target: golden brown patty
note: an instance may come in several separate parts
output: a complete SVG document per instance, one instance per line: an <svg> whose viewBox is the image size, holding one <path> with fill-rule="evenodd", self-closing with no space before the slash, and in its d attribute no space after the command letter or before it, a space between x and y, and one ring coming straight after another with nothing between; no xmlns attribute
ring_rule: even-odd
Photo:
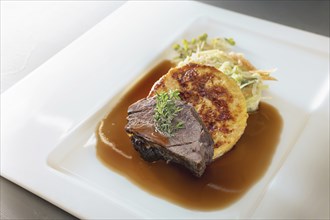
<svg viewBox="0 0 330 220"><path fill-rule="evenodd" d="M213 67L199 64L190 63L184 66L173 68L156 82L150 92L149 97L153 96L157 93L172 90L179 90L181 99L193 105L199 114L211 135L214 141L214 154L213 159L216 159L231 149L242 135L246 126L246 122L248 117L245 99L240 89L234 80Z"/></svg>

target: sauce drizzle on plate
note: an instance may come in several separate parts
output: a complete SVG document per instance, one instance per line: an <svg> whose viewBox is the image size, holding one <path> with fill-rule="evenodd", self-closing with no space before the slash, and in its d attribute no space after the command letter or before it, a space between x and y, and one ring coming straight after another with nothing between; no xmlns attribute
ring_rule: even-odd
<svg viewBox="0 0 330 220"><path fill-rule="evenodd" d="M140 158L140 155L134 149L126 133L124 128L126 124L127 110L132 103L147 96L153 84L172 67L171 62L166 60L162 62L149 72L123 95L119 100L114 100L116 104L100 124L97 134L97 154L100 160L108 167L124 176L144 190L152 194L189 209L206 210L212 210L225 208L239 199L264 175L270 164L278 142L280 137L283 122L281 117L276 109L269 104L261 102L258 112L249 115L247 126L243 135L232 150L210 164L201 178L196 178L183 168L177 165L167 164L163 161L158 161L154 163L149 163ZM102 135L98 135L100 131Z"/></svg>

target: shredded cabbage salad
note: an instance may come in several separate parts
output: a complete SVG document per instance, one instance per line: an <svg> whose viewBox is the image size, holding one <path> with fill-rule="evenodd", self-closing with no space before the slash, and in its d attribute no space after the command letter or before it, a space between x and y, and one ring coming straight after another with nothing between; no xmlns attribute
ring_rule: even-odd
<svg viewBox="0 0 330 220"><path fill-rule="evenodd" d="M243 54L230 51L231 46L235 45L235 41L231 38L217 38L209 40L207 34L203 34L197 38L193 38L191 41L183 40L181 45L175 44L173 48L178 54L173 60L178 66L182 66L192 62L212 66L229 76L236 81L246 99L247 109L248 112L252 112L257 110L261 99L263 98L262 91L268 87L263 84L263 80L276 80L269 75L275 70L257 70L249 61L245 59Z"/></svg>

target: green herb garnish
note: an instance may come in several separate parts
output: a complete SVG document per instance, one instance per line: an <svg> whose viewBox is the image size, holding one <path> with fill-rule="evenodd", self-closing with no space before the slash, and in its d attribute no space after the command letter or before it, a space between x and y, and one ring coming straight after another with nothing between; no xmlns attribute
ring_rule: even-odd
<svg viewBox="0 0 330 220"><path fill-rule="evenodd" d="M230 45L234 46L236 43L233 38L225 38L225 39Z"/></svg>
<svg viewBox="0 0 330 220"><path fill-rule="evenodd" d="M235 41L231 38L220 38L208 39L208 35L205 33L196 38L192 38L190 41L185 39L182 40L182 44L173 44L173 49L179 54L174 58L174 62L179 63L179 62L184 60L186 57L190 56L194 53L207 50L218 49L224 51L230 50L229 49L229 47L235 45Z"/></svg>
<svg viewBox="0 0 330 220"><path fill-rule="evenodd" d="M178 44L173 45L173 49L178 53L178 59L182 59L182 61L185 57L190 56L190 55L198 50L202 50L207 40L208 35L206 33L202 35L201 34L198 38L194 38L189 41L185 39L182 40L182 45Z"/></svg>
<svg viewBox="0 0 330 220"><path fill-rule="evenodd" d="M178 129L183 128L184 128L184 122L175 120L175 118L182 109L181 107L177 106L175 101L180 99L179 95L179 91L175 91L163 92L156 95L156 105L154 114L154 118L156 130L167 136L172 136Z"/></svg>

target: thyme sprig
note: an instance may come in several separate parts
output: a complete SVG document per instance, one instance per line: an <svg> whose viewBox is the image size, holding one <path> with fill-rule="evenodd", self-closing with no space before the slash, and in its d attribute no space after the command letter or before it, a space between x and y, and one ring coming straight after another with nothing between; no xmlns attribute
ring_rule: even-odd
<svg viewBox="0 0 330 220"><path fill-rule="evenodd" d="M175 120L176 117L181 110L182 112L182 108L176 105L176 100L180 100L179 93L180 95L179 91L175 91L163 92L156 95L156 105L154 115L155 126L157 131L160 132L166 136L173 136L174 133L179 129L184 128L184 122L182 121Z"/></svg>

